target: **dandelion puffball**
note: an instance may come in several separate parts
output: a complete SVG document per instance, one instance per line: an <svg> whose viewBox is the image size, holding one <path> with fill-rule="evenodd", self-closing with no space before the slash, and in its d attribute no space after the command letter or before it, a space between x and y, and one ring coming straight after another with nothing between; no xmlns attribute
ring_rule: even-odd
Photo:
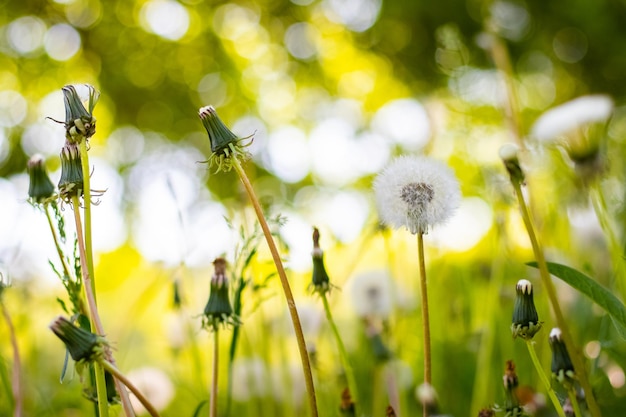
<svg viewBox="0 0 626 417"><path fill-rule="evenodd" d="M609 96L603 95L589 95L587 96L582 96L552 108L543 113L535 122L531 130L531 135L541 141L549 141L557 139L558 137L588 124L593 123L606 121L611 116L614 106L613 100Z"/></svg>
<svg viewBox="0 0 626 417"><path fill-rule="evenodd" d="M402 156L396 159L378 175L374 182L374 190L380 218L383 224L390 225L397 228L404 226L412 233L427 233L430 227L444 222L450 218L456 208L460 205L461 197L459 184L452 170L441 162L425 157Z"/></svg>

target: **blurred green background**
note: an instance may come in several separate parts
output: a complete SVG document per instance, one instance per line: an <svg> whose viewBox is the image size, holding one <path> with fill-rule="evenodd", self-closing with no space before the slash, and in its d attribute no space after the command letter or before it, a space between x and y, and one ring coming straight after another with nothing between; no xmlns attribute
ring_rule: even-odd
<svg viewBox="0 0 626 417"><path fill-rule="evenodd" d="M65 297L49 266L55 255L44 216L27 204L26 160L36 152L44 155L54 183L60 176L58 154L64 138L63 126L49 119L64 120L61 86L89 82L102 93L95 111L98 132L91 140L92 186L107 191L94 211L94 239L97 252L98 295L105 326L122 370L156 367L172 382L175 391L162 414L188 416L207 395L210 370L209 337L199 330L199 316L206 301L213 258L224 254L235 265L240 226L249 236L253 231L253 216L235 174L213 174L200 162L209 158L210 144L196 113L200 106L212 105L239 136L255 135L246 167L267 210L288 220L279 233L297 298L318 312L322 304L305 290L310 279L311 227L319 226L331 280L341 289L331 294L332 307L358 370L365 415L382 416L387 402L385 372L407 376L400 385L402 416L420 413L413 391L422 379L420 322L415 241L406 231L380 231L370 187L373 176L395 155L424 153L448 162L457 173L465 199L454 220L426 236L432 312L434 380L443 413L466 417L503 400L501 381L505 359L515 359L521 384L544 393L523 345L511 339L509 327L517 279L538 277L523 263L534 259L497 149L504 143L524 138L537 117L549 108L581 95L605 92L617 105L602 145L610 161L602 182L615 232L623 237L626 111L622 106L626 87L626 2L618 0L532 1L424 1L340 0L196 1L0 0L0 261L13 286L3 296L15 322L23 364L26 415L89 415L93 408L82 397L78 376L59 384L64 352L46 325L61 311L55 297ZM264 243L245 277L253 284L246 288L241 342L237 357L261 359L260 371L251 378L249 365L233 384L252 387L256 377L266 389L234 402L230 415L296 415L304 400L297 397L296 353L280 291L272 274ZM585 192L561 151L531 143L522 155L539 232L551 260L570 264L613 289L611 258ZM605 417L626 411L626 347L600 309L564 285L559 290L578 345L585 349ZM394 309L384 322L383 338L398 362L377 361L347 289L354 274L381 269L393 278ZM336 415L341 387L341 370L329 330L323 325L310 337L317 342L317 379L322 415ZM12 405L8 379L12 361L7 326L0 324L1 415L9 415ZM547 370L551 356L545 338L554 324L541 287L537 285L537 305L546 329L536 346ZM507 85L513 88L519 125L510 127ZM181 286L184 309L172 309L173 283Z"/></svg>

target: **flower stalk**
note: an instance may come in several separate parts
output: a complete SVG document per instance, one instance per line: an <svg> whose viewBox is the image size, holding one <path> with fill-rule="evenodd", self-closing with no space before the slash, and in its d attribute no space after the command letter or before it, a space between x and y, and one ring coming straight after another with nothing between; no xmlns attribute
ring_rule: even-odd
<svg viewBox="0 0 626 417"><path fill-rule="evenodd" d="M21 417L23 414L23 407L24 401L22 387L21 366L21 362L18 344L14 326L9 312L2 298L3 292L6 287L3 281L3 277L0 273L0 306L3 316L8 328L9 335L13 357L11 381L11 386L14 403L14 417Z"/></svg>
<svg viewBox="0 0 626 417"><path fill-rule="evenodd" d="M217 165L217 171L223 170L227 171L234 169L238 175L247 193L259 222L275 264L287 303L295 333L300 356L302 364L312 417L318 417L317 403L310 362L302 329L295 302L286 273L283 266L281 258L255 192L246 173L241 164L240 160L244 160L249 156L241 142L247 138L239 138L227 128L221 120L212 105L199 109L199 116L209 136L212 153L208 161L210 165Z"/></svg>
<svg viewBox="0 0 626 417"><path fill-rule="evenodd" d="M530 213L522 192L523 174L516 153L510 152L504 152L501 147L500 154L508 171L516 196L521 213L522 218L538 265L541 279L547 294L558 325L562 331L563 340L569 352L572 352L572 357L573 365L579 378L581 386L585 392L589 409L593 417L600 417L601 413L593 393L582 358L575 346L570 332L561 309L553 282L552 282L543 251L535 232Z"/></svg>

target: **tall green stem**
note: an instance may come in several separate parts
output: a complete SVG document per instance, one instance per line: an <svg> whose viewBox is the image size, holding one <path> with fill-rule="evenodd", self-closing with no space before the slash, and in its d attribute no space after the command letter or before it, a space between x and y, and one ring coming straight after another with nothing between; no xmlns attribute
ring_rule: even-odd
<svg viewBox="0 0 626 417"><path fill-rule="evenodd" d="M322 299L326 317L336 341L339 352L341 362L345 372L352 399L355 405L355 410L359 404L358 397L358 388L352 367L349 361L347 351L333 318L328 300L325 292L321 291L319 293ZM356 410L354 415L358 415Z"/></svg>
<svg viewBox="0 0 626 417"><path fill-rule="evenodd" d="M541 279L548 295L558 326L561 330L563 339L567 349L570 354L576 374L584 391L590 411L593 417L600 417L601 413L598 405L595 399L580 352L576 349L568 326L565 320L556 294L556 290L550 276L542 249L536 236L528 208L524 199L520 181L511 180L513 184L520 208L523 221L525 225L539 269Z"/></svg>
<svg viewBox="0 0 626 417"><path fill-rule="evenodd" d="M550 381L546 375L536 354L534 346L534 342L530 340L526 340L526 342L530 356L542 382L544 385L559 417L566 417L565 413L560 402L557 397L551 385Z"/></svg>
<svg viewBox="0 0 626 417"><path fill-rule="evenodd" d="M72 197L73 208L80 258L81 268L83 279L83 285L89 309L89 316L91 321L92 329L95 329L96 333L100 335L104 334L100 320L92 289L93 288L86 263L85 244L83 237L82 225L80 213L80 202L77 194ZM94 363L94 368L96 380L96 388L98 403L99 417L108 417L108 401L106 389L106 382L103 368L98 363Z"/></svg>
<svg viewBox="0 0 626 417"><path fill-rule="evenodd" d="M418 250L418 254L420 277L421 301L422 309L423 337L424 363L424 383L431 385L431 343L430 332L429 313L427 287L427 283L424 252L423 235L422 231L417 233ZM423 413L424 417L428 417L428 411L426 403L423 404Z"/></svg>
<svg viewBox="0 0 626 417"><path fill-rule="evenodd" d="M68 279L71 277L70 273L70 269L66 259L64 255L53 223L52 218L48 209L50 205L46 204L44 206L44 211L48 222L55 246L57 252L62 265L63 271L65 275Z"/></svg>
<svg viewBox="0 0 626 417"><path fill-rule="evenodd" d="M294 329L301 359L309 401L310 408L312 417L318 417L317 404L311 368L305 341L300 321L293 296L288 279L275 243L254 190L244 170L239 161L236 157L231 157L232 165L237 172L244 186L252 204L265 237L279 276L286 299Z"/></svg>
<svg viewBox="0 0 626 417"><path fill-rule="evenodd" d="M219 362L219 329L215 327L214 331L213 352L213 359L212 380L210 400L210 417L217 417L218 388Z"/></svg>
<svg viewBox="0 0 626 417"><path fill-rule="evenodd" d="M583 416L574 387L570 387L567 391L568 391L568 396L572 405L574 409L574 415L577 416Z"/></svg>
<svg viewBox="0 0 626 417"><path fill-rule="evenodd" d="M97 333L101 335L105 334L97 309L96 291L92 244L91 211L91 196L89 159L86 138L80 142L80 148L81 162L83 177L83 192L84 230L84 242L82 232L78 234L80 218L77 219L77 233L79 237L79 250L81 249L80 244L83 240L81 255L81 268L83 272L83 281L91 314L91 320ZM132 417L135 415L127 392L119 381L115 378L115 385L120 397L124 411L127 417ZM74 212L78 214L79 206L79 202L77 197L73 200L74 208ZM111 363L116 365L111 352L107 349L107 358Z"/></svg>
<svg viewBox="0 0 626 417"><path fill-rule="evenodd" d="M7 324L9 331L10 340L13 352L13 361L11 382L13 398L14 398L14 417L21 417L23 414L23 397L21 377L21 361L15 331L9 312L4 303L0 299L0 308L2 309L2 313Z"/></svg>

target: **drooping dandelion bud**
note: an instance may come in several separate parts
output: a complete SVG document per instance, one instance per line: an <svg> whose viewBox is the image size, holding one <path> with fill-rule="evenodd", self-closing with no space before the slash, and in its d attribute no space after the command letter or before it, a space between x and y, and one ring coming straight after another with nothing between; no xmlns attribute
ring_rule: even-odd
<svg viewBox="0 0 626 417"><path fill-rule="evenodd" d="M80 152L78 145L70 142L66 142L60 153L61 165L62 171L58 186L61 198L65 201L70 201L73 196L82 196L83 192L83 177L82 164Z"/></svg>
<svg viewBox="0 0 626 417"><path fill-rule="evenodd" d="M398 228L404 226L413 234L428 232L429 228L448 220L460 203L461 197L459 184L452 170L445 165L435 160L424 157L403 156L396 159L375 178L374 189L380 218L382 223Z"/></svg>
<svg viewBox="0 0 626 417"><path fill-rule="evenodd" d="M226 276L226 260L222 258L218 258L213 262L215 270L214 274L211 279L209 299L204 309L202 320L202 326L207 329L215 331L221 326L240 324L238 318L234 315L229 298L229 288L228 279Z"/></svg>
<svg viewBox="0 0 626 417"><path fill-rule="evenodd" d="M44 159L41 155L37 154L30 158L27 164L30 182L29 183L29 197L33 203L44 203L52 197L54 193L54 186L48 175L45 165Z"/></svg>
<svg viewBox="0 0 626 417"><path fill-rule="evenodd" d="M79 143L84 139L88 139L95 134L96 128L96 119L93 115L93 110L99 98L99 94L93 86L85 84L87 91L87 95L86 99L88 108L86 108L75 86L71 85L64 86L62 89L64 96L66 118L65 123L66 133L66 137L69 142Z"/></svg>
<svg viewBox="0 0 626 417"><path fill-rule="evenodd" d="M503 162L508 172L511 179L514 183L523 184L525 178L524 173L521 167L518 155L519 151L519 147L512 143L508 143L500 147L499 151L499 155Z"/></svg>
<svg viewBox="0 0 626 417"><path fill-rule="evenodd" d="M72 359L77 362L90 362L95 360L103 355L106 342L103 338L81 328L73 324L64 317L59 316L49 326L53 333L63 341Z"/></svg>
<svg viewBox="0 0 626 417"><path fill-rule="evenodd" d="M241 145L241 141L251 138L251 136L240 138L231 131L223 122L219 117L213 106L207 106L199 109L199 116L208 134L212 153L208 161L210 166L217 165L217 171L229 171L232 167L232 163L231 158L243 159L247 159L248 154L244 149L245 145Z"/></svg>
<svg viewBox="0 0 626 417"><path fill-rule="evenodd" d="M312 281L310 285L312 291L320 294L324 294L330 290L330 284L329 277L326 271L323 258L323 252L319 245L320 234L318 229L314 227L313 236L313 250L312 254L313 266Z"/></svg>
<svg viewBox="0 0 626 417"><path fill-rule="evenodd" d="M525 340L530 340L541 328L542 324L538 319L538 314L534 304L532 283L526 279L518 280L516 287L516 297L512 321L511 330L514 338L519 336Z"/></svg>
<svg viewBox="0 0 626 417"><path fill-rule="evenodd" d="M553 328L550 333L549 342L552 352L552 360L551 369L553 378L557 379L563 386L567 388L571 387L576 378L573 365L565 344L561 337L561 330L558 328Z"/></svg>

